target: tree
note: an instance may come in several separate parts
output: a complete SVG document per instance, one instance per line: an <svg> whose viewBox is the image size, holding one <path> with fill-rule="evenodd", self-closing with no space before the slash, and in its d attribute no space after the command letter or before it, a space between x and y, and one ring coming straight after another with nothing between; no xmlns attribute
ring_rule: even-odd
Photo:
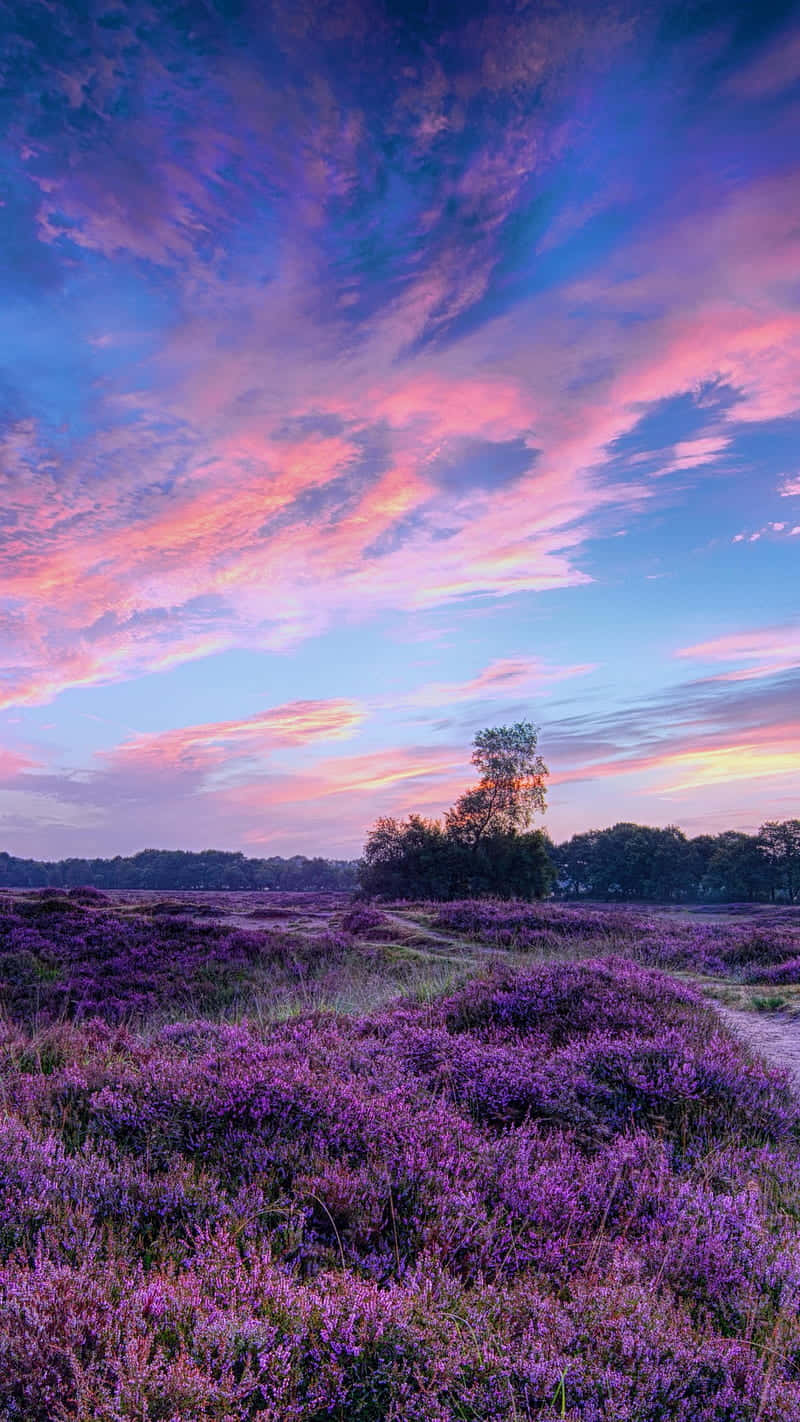
<svg viewBox="0 0 800 1422"><path fill-rule="evenodd" d="M760 851L770 868L771 897L786 898L791 904L800 900L800 820L794 819L781 822L767 822L759 828L758 843Z"/></svg>
<svg viewBox="0 0 800 1422"><path fill-rule="evenodd" d="M710 834L702 834L687 840L687 897L691 899L699 899L703 893L703 881L716 849L716 838Z"/></svg>
<svg viewBox="0 0 800 1422"><path fill-rule="evenodd" d="M584 832L554 849L553 856L557 867L559 890L564 894L614 900L674 901L696 896L699 873L710 851L707 845L694 848L676 826L654 827L622 822L607 829Z"/></svg>
<svg viewBox="0 0 800 1422"><path fill-rule="evenodd" d="M539 830L520 833L515 831L501 832L483 838L477 852L461 849L470 878L467 893L471 896L490 895L503 898L541 899L551 891L555 873L546 836Z"/></svg>
<svg viewBox="0 0 800 1422"><path fill-rule="evenodd" d="M359 869L359 883L362 892L368 896L389 899L397 898L446 899L452 896L458 875L458 870L450 845L440 824L413 814L406 822L389 817L380 818L368 835Z"/></svg>
<svg viewBox="0 0 800 1422"><path fill-rule="evenodd" d="M732 831L687 840L677 827L656 828L627 823L579 834L552 849L550 853L557 870L557 892L562 895L612 899L754 901L777 897L800 902L800 820L764 825L758 836Z"/></svg>
<svg viewBox="0 0 800 1422"><path fill-rule="evenodd" d="M713 848L700 881L699 889L701 897L730 902L753 901L769 897L769 869L756 837L742 832L724 831L713 838Z"/></svg>
<svg viewBox="0 0 800 1422"><path fill-rule="evenodd" d="M513 726L489 728L475 735L472 762L482 775L479 784L466 792L445 816L445 825L413 814L404 822L387 816L378 820L368 835L358 873L361 892L374 897L442 899L490 894L506 897L540 898L550 890L553 874L548 842L541 832L524 833L535 809L544 810L544 777L548 771L536 751L538 731L529 722L520 722Z"/></svg>
<svg viewBox="0 0 800 1422"><path fill-rule="evenodd" d="M476 851L484 837L504 833L516 833L528 827L534 811L545 810L545 776L549 773L537 750L538 730L530 722L522 721L510 726L488 728L476 734L473 744L472 764L481 772L479 784L465 792L445 817L446 834L456 842Z"/></svg>
<svg viewBox="0 0 800 1422"><path fill-rule="evenodd" d="M356 863L347 861L333 861L296 855L290 859L275 857L270 860L247 858L240 852L208 850L198 852L150 849L128 857L84 859L74 858L53 862L22 860L0 852L0 886L18 887L55 886L66 888L91 884L99 889L192 890L253 890L264 889L304 890L353 889L356 881Z"/></svg>

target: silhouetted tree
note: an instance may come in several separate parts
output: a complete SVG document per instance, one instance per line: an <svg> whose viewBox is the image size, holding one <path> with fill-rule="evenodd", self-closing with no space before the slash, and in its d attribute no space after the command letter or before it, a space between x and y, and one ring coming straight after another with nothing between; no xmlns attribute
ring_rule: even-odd
<svg viewBox="0 0 800 1422"><path fill-rule="evenodd" d="M407 821L380 818L369 832L359 870L359 885L364 894L384 898L429 898L438 900L465 896L541 897L549 890L554 873L545 836L539 832L521 832L529 823L534 810L544 808L544 777L548 772L536 750L538 732L530 723L520 722L513 726L489 728L474 737L472 762L482 775L479 784L466 792L446 815L444 825L412 814Z"/></svg>
<svg viewBox="0 0 800 1422"><path fill-rule="evenodd" d="M472 764L481 772L478 785L466 791L445 817L446 833L456 842L476 849L485 836L518 831L529 826L533 812L545 810L545 777L549 771L537 752L538 730L531 723L523 721L510 726L488 728L476 734L473 744Z"/></svg>

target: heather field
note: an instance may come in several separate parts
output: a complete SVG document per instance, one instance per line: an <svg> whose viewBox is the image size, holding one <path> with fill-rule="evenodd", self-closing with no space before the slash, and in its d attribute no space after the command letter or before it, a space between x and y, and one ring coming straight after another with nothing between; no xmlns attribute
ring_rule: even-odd
<svg viewBox="0 0 800 1422"><path fill-rule="evenodd" d="M245 1422L406 1422L464 1419L567 1419L578 1422L782 1422L800 1414L800 1109L788 1080L730 1034L708 992L752 1004L771 993L787 1008L800 978L800 931L790 910L706 915L552 904L353 905L339 895L43 892L0 897L0 966L3 1111L0 1134L0 1417L11 1422Z"/></svg>

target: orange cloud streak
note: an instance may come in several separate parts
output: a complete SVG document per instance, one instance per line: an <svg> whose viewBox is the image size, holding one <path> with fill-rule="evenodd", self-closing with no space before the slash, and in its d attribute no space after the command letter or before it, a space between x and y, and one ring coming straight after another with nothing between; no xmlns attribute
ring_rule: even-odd
<svg viewBox="0 0 800 1422"><path fill-rule="evenodd" d="M355 703L343 700L300 701L279 706L244 719L182 727L169 731L135 736L109 753L109 758L117 764L133 761L159 766L195 765L213 768L232 759L275 748L296 748L318 741L345 738L353 733L363 720L365 711Z"/></svg>
<svg viewBox="0 0 800 1422"><path fill-rule="evenodd" d="M701 744L689 744L642 755L635 752L594 762L590 761L565 770L559 770L550 777L553 784L618 777L673 770L679 779L654 787L658 791L676 791L770 775L800 775L800 723L749 728L745 736L733 729L719 730L701 738Z"/></svg>
<svg viewBox="0 0 800 1422"><path fill-rule="evenodd" d="M800 778L800 727L786 729L786 738L764 746L753 740L718 747L678 753L661 759L658 766L675 771L678 779L657 787L665 791L680 791L776 776L792 775Z"/></svg>

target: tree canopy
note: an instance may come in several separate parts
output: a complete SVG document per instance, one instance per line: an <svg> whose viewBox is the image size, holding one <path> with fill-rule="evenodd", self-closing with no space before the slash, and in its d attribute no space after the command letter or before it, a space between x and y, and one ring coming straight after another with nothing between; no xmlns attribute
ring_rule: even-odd
<svg viewBox="0 0 800 1422"><path fill-rule="evenodd" d="M537 752L538 731L531 723L523 721L510 726L488 728L476 734L473 744L472 764L481 772L478 785L466 791L445 817L446 832L453 840L475 850L485 837L500 834L512 834L529 825L534 811L545 810L545 777L549 771Z"/></svg>
<svg viewBox="0 0 800 1422"><path fill-rule="evenodd" d="M444 824L413 814L404 822L386 817L379 819L368 834L358 878L363 893L376 897L445 899L490 894L505 897L540 898L548 891L553 874L545 836L540 832L526 832L534 810L544 811L546 767L537 752L538 730L524 720L513 725L487 728L474 737L472 763L480 773L479 783L466 791L445 815Z"/></svg>
<svg viewBox="0 0 800 1422"><path fill-rule="evenodd" d="M626 823L574 835L567 841L551 848L557 873L556 890L561 896L619 900L800 903L800 819L763 824L756 835L732 830L689 838L675 826L662 828Z"/></svg>

